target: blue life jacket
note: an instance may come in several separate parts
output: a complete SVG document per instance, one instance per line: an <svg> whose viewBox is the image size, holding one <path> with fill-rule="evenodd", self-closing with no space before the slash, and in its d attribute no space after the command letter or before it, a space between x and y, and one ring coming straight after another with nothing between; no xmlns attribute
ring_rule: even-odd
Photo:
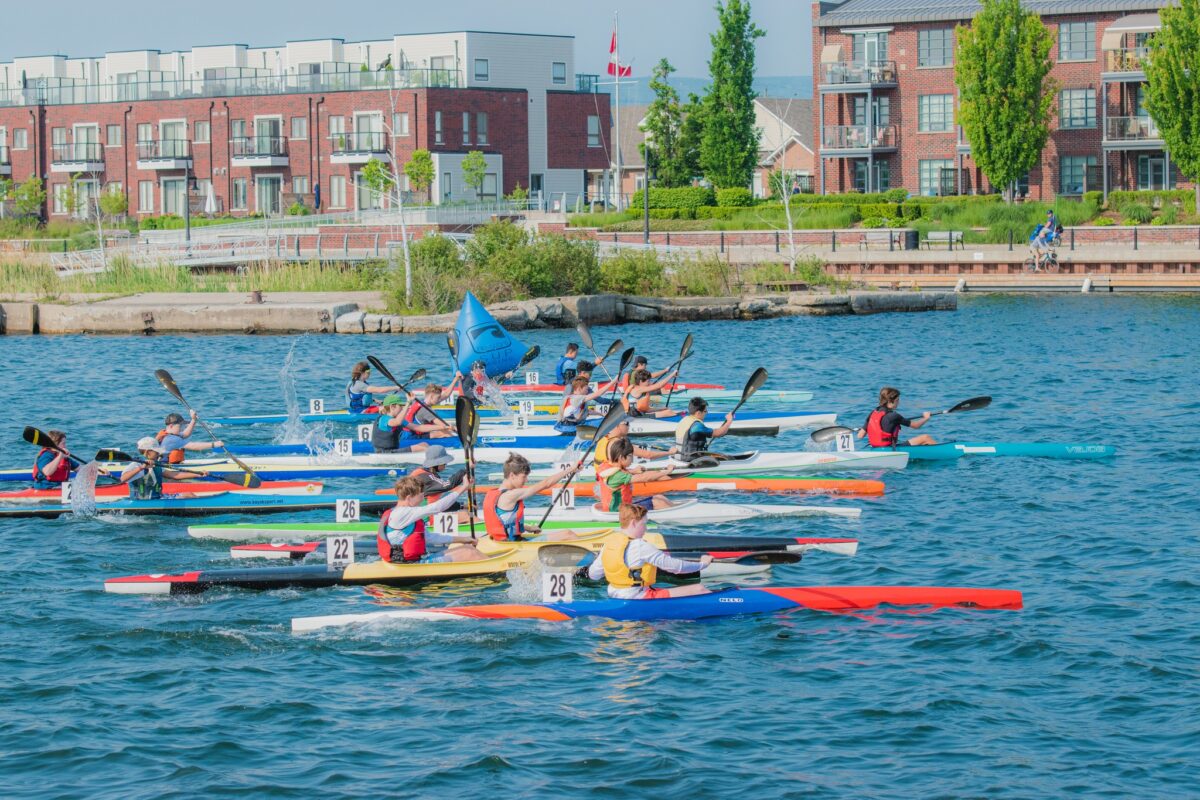
<svg viewBox="0 0 1200 800"><path fill-rule="evenodd" d="M577 359L563 355L559 360L556 366L556 383L560 385L564 385L570 382L574 378L577 371Z"/></svg>
<svg viewBox="0 0 1200 800"><path fill-rule="evenodd" d="M356 393L349 391L355 382L352 381L347 384L346 391L348 410L352 413L363 413L367 407L373 405L373 399L370 393L365 392L361 393Z"/></svg>

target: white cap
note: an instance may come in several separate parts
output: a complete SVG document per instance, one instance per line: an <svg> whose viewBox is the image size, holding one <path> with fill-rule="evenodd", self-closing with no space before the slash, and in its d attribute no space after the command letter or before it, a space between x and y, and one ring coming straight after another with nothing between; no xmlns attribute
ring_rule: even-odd
<svg viewBox="0 0 1200 800"><path fill-rule="evenodd" d="M155 437L151 436L146 436L138 440L136 448L140 451L154 451L160 454L164 454L166 452L161 446Z"/></svg>

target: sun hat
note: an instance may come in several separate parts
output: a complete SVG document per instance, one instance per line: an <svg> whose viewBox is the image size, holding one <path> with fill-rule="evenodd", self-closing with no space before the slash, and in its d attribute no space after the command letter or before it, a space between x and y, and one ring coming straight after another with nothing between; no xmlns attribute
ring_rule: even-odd
<svg viewBox="0 0 1200 800"><path fill-rule="evenodd" d="M163 455L166 452L154 436L147 436L139 439L136 446L139 451L153 451Z"/></svg>
<svg viewBox="0 0 1200 800"><path fill-rule="evenodd" d="M398 394L389 394L378 404L382 407L404 405L406 401L404 397Z"/></svg>
<svg viewBox="0 0 1200 800"><path fill-rule="evenodd" d="M425 452L425 457L421 467L426 468L430 468L448 465L453 462L453 457L449 454L444 446L438 445L431 445Z"/></svg>

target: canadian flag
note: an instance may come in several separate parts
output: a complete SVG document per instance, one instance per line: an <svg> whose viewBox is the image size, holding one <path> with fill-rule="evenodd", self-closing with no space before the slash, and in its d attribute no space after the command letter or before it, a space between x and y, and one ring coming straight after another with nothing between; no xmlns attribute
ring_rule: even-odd
<svg viewBox="0 0 1200 800"><path fill-rule="evenodd" d="M618 77L630 77L632 73L632 66L623 66L619 64L617 53L618 52L617 35L615 29L611 37L610 49L610 61L607 68L608 75Z"/></svg>

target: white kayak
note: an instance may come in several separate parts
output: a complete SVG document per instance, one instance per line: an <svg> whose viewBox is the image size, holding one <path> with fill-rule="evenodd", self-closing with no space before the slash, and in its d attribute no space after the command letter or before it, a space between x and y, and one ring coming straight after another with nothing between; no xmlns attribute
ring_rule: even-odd
<svg viewBox="0 0 1200 800"><path fill-rule="evenodd" d="M670 525L703 525L752 519L768 516L833 516L854 519L861 515L861 509L853 507L842 508L822 505L746 504L702 502L694 499L678 503L668 508L651 510L648 517L653 522ZM553 507L548 519L560 522L602 521L618 525L618 513L603 511L597 503L573 508ZM540 519L545 512L545 507L530 507L526 509L526 518Z"/></svg>
<svg viewBox="0 0 1200 800"><path fill-rule="evenodd" d="M321 468L352 467L389 467L421 464L425 457L423 450L410 452L370 453L340 457L332 453L315 456L283 456L241 457L241 461L257 472L273 473L294 471L303 472L305 467ZM501 464L514 452L520 453L533 463L556 463L563 454L563 449L543 448L524 448L515 447L478 448L473 451L476 461ZM241 469L231 460L214 458L210 459L185 460L178 468L199 472L228 471ZM458 448L447 449L456 464L466 463L464 452ZM115 464L100 464L105 469L119 469L123 465ZM322 469L313 469L319 474Z"/></svg>
<svg viewBox="0 0 1200 800"><path fill-rule="evenodd" d="M638 461L638 465L657 470L672 466L677 475L702 475L707 472L725 474L752 474L767 475L855 470L904 469L909 461L908 453L888 450L876 451L818 452L801 451L785 452L752 451L734 454L721 454L719 461L703 461L695 465L672 458L652 461ZM535 468L531 473L531 479L545 478L556 471L551 468ZM488 476L492 480L503 480L503 474L495 473Z"/></svg>
<svg viewBox="0 0 1200 800"><path fill-rule="evenodd" d="M823 427L836 425L837 414L833 412L800 413L796 412L744 412L735 418L730 427L730 432L771 434L777 431L790 430L811 427ZM521 437L544 436L553 433L553 420L538 418L526 421L524 426L519 427L515 424L482 424L479 429L479 437ZM634 417L630 419L630 434L634 436L648 436L652 435L673 436L682 415L663 418L649 417ZM709 412L706 422L714 428L724 422L722 413Z"/></svg>

